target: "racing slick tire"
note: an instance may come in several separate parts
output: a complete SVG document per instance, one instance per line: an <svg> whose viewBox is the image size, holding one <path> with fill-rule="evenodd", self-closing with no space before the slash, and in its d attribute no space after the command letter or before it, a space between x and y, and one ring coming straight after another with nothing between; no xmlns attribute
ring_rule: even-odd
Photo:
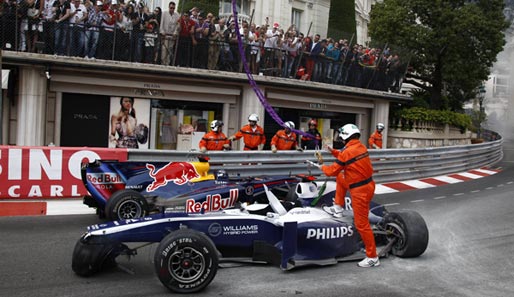
<svg viewBox="0 0 514 297"><path fill-rule="evenodd" d="M148 212L148 206L147 202L144 198L139 192L132 190L121 190L114 193L107 202L105 209L105 213L107 218L112 221L130 219L140 218L146 216Z"/></svg>
<svg viewBox="0 0 514 297"><path fill-rule="evenodd" d="M385 217L385 225L386 231L391 235L387 235L389 240L398 240L392 245L391 253L396 256L406 258L419 256L425 251L428 245L429 236L428 229L424 220L420 214L414 211L404 211L400 212L394 212L388 213Z"/></svg>
<svg viewBox="0 0 514 297"><path fill-rule="evenodd" d="M157 247L154 258L155 268L158 277L164 286L173 292L178 293L193 293L203 290L213 279L216 275L219 261L218 253L212 241L204 234L193 230L186 229L182 229L173 232L165 237Z"/></svg>
<svg viewBox="0 0 514 297"><path fill-rule="evenodd" d="M123 250L128 249L126 245L114 242L95 242L86 238L81 237L76 244L72 256L72 270L79 276L87 277L95 274L103 270L117 265L115 259Z"/></svg>

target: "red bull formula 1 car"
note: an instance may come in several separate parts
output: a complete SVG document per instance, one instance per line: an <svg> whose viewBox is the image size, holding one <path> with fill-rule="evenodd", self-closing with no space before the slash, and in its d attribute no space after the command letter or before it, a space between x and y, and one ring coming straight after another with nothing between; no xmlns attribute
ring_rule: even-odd
<svg viewBox="0 0 514 297"><path fill-rule="evenodd" d="M123 162L103 160L82 164L82 180L90 195L84 198L84 204L97 209L97 213L101 218L105 217L110 220L130 219L143 217L153 212L158 212L165 208L190 213L221 210L234 207L237 202L255 201L261 197L265 199L263 185L265 184L279 197L290 195L294 188L302 179L301 177L281 176L266 176L249 178L235 177L230 177L221 170L214 174L209 172L210 166L207 158L200 156L198 162L145 162L133 161Z"/></svg>
<svg viewBox="0 0 514 297"><path fill-rule="evenodd" d="M199 213L168 211L141 218L110 222L89 226L87 231L76 243L72 260L72 268L79 276L89 276L116 264L115 258L120 255L135 255L137 251L127 245L134 242L158 243L154 256L155 271L162 284L173 292L184 293L193 293L203 289L215 278L219 263L236 259L254 262L275 264L286 270L305 265L330 265L342 261L359 260L365 257L360 237L354 226L350 202L346 203L347 209L344 217L335 217L318 207L307 206L315 202L323 188L323 183L303 182L298 184L296 192L300 192L299 188L307 190L302 197L295 196L296 201L281 201L263 184L268 203L242 204L240 208L234 208L213 212ZM374 205L370 213L370 219L380 258L391 254L401 257L416 257L424 253L428 244L428 230L424 220L417 212L410 211L396 212L387 212L381 205ZM294 207L289 207L293 203Z"/></svg>

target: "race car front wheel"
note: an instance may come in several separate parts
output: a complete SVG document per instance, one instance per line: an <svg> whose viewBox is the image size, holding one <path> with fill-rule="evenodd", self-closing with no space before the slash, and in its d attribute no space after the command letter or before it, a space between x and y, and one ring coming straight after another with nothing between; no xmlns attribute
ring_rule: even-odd
<svg viewBox="0 0 514 297"><path fill-rule="evenodd" d="M395 240L395 242L392 246L391 253L394 255L405 258L410 257L416 257L422 254L427 249L429 237L428 229L424 220L420 214L414 211L403 211L401 212L394 212L388 213L385 217L385 227L388 241Z"/></svg>
<svg viewBox="0 0 514 297"><path fill-rule="evenodd" d="M79 276L87 277L103 270L117 265L115 259L122 251L129 250L127 246L121 243L104 241L93 238L86 238L83 236L78 241L75 246L72 257L72 270Z"/></svg>
<svg viewBox="0 0 514 297"><path fill-rule="evenodd" d="M217 272L219 259L217 251L211 240L205 235L196 231L187 229L181 229L173 232L164 238L157 247L154 258L155 268L158 277L164 286L173 292L180 293L193 293L203 290L213 279Z"/></svg>
<svg viewBox="0 0 514 297"><path fill-rule="evenodd" d="M107 202L105 212L108 219L113 221L118 220L132 219L139 218L146 216L148 209L148 205L146 201L142 195L138 192L133 190L121 190L114 193Z"/></svg>

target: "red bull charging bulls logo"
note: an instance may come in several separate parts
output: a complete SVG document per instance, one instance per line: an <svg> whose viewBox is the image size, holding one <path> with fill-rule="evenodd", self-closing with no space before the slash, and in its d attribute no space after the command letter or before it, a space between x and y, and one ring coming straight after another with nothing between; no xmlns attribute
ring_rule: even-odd
<svg viewBox="0 0 514 297"><path fill-rule="evenodd" d="M189 163L185 162L170 162L161 168L155 171L155 165L151 164L146 164L146 168L150 171L149 172L150 177L154 180L151 184L147 186L147 191L151 192L163 186L167 185L170 181L177 185L182 185L195 178L201 177L193 165Z"/></svg>

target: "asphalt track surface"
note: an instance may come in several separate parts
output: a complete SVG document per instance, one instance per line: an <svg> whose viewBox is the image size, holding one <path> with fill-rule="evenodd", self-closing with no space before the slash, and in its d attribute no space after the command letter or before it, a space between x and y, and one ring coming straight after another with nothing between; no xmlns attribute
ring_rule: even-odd
<svg viewBox="0 0 514 297"><path fill-rule="evenodd" d="M357 267L355 262L345 262L332 266L303 268L287 272L268 265L230 265L219 269L215 278L206 290L193 296L435 296L514 296L514 259L512 255L514 243L514 162L501 162L502 172L475 180L428 189L380 195L375 198L377 202L386 204L389 211L409 209L418 211L426 220L431 235L427 251L419 258L405 259L394 257L381 259L381 266L367 269ZM0 217L0 296L106 296L170 296L170 292L162 286L154 273L152 261L155 245L142 248L134 259L119 259L125 270L117 268L89 278L77 277L71 269L71 257L75 243L88 225L98 223L96 215L69 215L65 216Z"/></svg>

